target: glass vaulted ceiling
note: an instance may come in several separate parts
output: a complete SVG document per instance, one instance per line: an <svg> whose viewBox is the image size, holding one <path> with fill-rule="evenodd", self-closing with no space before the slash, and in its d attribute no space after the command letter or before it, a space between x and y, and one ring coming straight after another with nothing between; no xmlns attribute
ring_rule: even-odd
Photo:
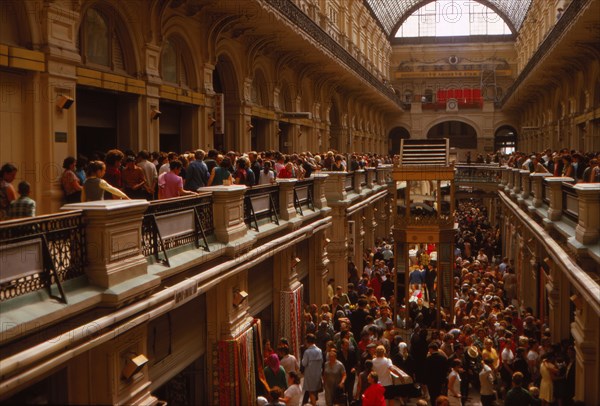
<svg viewBox="0 0 600 406"><path fill-rule="evenodd" d="M407 18L409 14L415 11L422 6L433 1L431 0L364 0L380 23L388 36L392 36L398 27L400 22ZM478 2L495 10L507 23L516 33L520 29L529 8L531 0L482 0ZM456 0L457 4L461 4L462 0Z"/></svg>

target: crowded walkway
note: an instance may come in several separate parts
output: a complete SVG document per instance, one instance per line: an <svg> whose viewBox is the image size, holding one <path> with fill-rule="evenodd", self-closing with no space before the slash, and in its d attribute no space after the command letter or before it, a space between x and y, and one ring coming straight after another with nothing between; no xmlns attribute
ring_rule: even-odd
<svg viewBox="0 0 600 406"><path fill-rule="evenodd" d="M456 215L459 228L455 241L454 306L451 312L444 312L438 325L435 319L423 324L423 314L415 315L417 322L412 324L397 316L393 308L394 245L392 239L383 239L365 255L361 276L357 279L355 266L350 266L348 291L331 286L328 303L306 305L304 319L305 343L301 359L285 363L289 356L284 337L265 360L265 375L272 394L287 404L295 404L300 398L298 388L293 389L297 395L292 398L284 394L303 373L303 403L323 405L341 404L386 405L533 405L572 404L574 389L574 349L571 342L554 342L543 319L538 319L531 309L521 307L516 288L517 282L511 259L503 258L498 227L493 226L483 205L477 200L460 201ZM435 260L431 262L431 254L436 248L421 244L414 255L415 269L435 269ZM270 369L279 365L279 357L282 363L280 380L276 381Z"/></svg>

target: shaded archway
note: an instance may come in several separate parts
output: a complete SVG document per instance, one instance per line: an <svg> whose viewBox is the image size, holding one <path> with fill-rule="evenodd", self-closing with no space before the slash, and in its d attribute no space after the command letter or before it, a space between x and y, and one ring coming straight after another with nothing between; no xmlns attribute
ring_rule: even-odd
<svg viewBox="0 0 600 406"><path fill-rule="evenodd" d="M218 116L216 125L213 126L214 132L213 147L220 151L235 150L237 146L237 128L236 123L237 119L236 114L239 110L238 83L234 64L227 55L220 55L213 73L213 88L215 91L215 98L222 100L221 113L219 114L224 114L224 125L221 129Z"/></svg>
<svg viewBox="0 0 600 406"><path fill-rule="evenodd" d="M494 151L499 151L503 154L509 154L516 150L517 144L517 131L511 126L505 125L498 128L495 133L494 140Z"/></svg>
<svg viewBox="0 0 600 406"><path fill-rule="evenodd" d="M389 132L388 139L388 150L390 155L400 154L400 149L401 139L410 139L410 133L405 127L399 126L400 127L395 127Z"/></svg>
<svg viewBox="0 0 600 406"><path fill-rule="evenodd" d="M432 139L449 138L450 142L450 147L465 149L477 149L477 130L471 125L461 121L445 121L434 126L428 131L427 136L428 139Z"/></svg>
<svg viewBox="0 0 600 406"><path fill-rule="evenodd" d="M331 106L329 113L330 128L329 141L329 148L335 150L339 150L341 143L340 139L341 137L341 125L340 114L338 106L335 100L336 99L332 99Z"/></svg>

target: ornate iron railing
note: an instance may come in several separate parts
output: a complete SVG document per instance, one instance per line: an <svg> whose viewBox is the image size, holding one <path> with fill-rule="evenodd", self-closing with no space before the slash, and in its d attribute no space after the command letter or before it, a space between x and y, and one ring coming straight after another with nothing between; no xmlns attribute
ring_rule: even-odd
<svg viewBox="0 0 600 406"><path fill-rule="evenodd" d="M41 216L25 219L18 219L0 223L0 266L2 270L0 277L0 302L19 296L46 288L51 292L51 286L56 283L59 288L63 301L67 301L62 291L61 282L84 275L85 256L86 252L85 229L81 211Z"/></svg>
<svg viewBox="0 0 600 406"><path fill-rule="evenodd" d="M402 108L403 104L391 86L387 86L367 69L334 39L328 34L314 21L299 8L290 0L263 0L269 5L279 12L290 22L307 34L336 58L343 63L360 77L400 107Z"/></svg>
<svg viewBox="0 0 600 406"><path fill-rule="evenodd" d="M579 212L579 203L577 194L573 187L573 185L568 183L562 183L562 214L569 219L578 224Z"/></svg>
<svg viewBox="0 0 600 406"><path fill-rule="evenodd" d="M169 265L166 250L194 243L199 247L202 241L204 248L208 250L207 236L214 233L212 193L203 193L198 196L180 197L169 199L152 201L146 211L142 224L142 251L145 257L154 256L158 262L161 251L165 257L163 262Z"/></svg>
<svg viewBox="0 0 600 406"><path fill-rule="evenodd" d="M546 180L543 181L542 194L542 201L547 205L551 204L550 203L550 192L551 194L550 188Z"/></svg>
<svg viewBox="0 0 600 406"><path fill-rule="evenodd" d="M257 231L259 230L258 221L268 218L274 223L279 224L279 185L258 185L246 190L244 200L244 219L246 224Z"/></svg>
<svg viewBox="0 0 600 406"><path fill-rule="evenodd" d="M294 204L297 212L301 215L303 215L303 208L314 210L313 198L314 194L314 183L313 179L304 179L302 180L298 180L294 187Z"/></svg>
<svg viewBox="0 0 600 406"><path fill-rule="evenodd" d="M455 167L457 168L455 179L456 182L490 183L497 183L500 181L499 176L500 168L497 166L491 166L459 165Z"/></svg>

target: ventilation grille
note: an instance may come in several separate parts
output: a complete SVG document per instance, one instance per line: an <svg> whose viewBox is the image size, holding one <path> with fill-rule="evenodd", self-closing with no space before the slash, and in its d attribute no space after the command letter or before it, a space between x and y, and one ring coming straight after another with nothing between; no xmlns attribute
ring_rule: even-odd
<svg viewBox="0 0 600 406"><path fill-rule="evenodd" d="M402 166L448 166L449 140L445 138L443 139L413 140L402 140L401 145L399 165Z"/></svg>

